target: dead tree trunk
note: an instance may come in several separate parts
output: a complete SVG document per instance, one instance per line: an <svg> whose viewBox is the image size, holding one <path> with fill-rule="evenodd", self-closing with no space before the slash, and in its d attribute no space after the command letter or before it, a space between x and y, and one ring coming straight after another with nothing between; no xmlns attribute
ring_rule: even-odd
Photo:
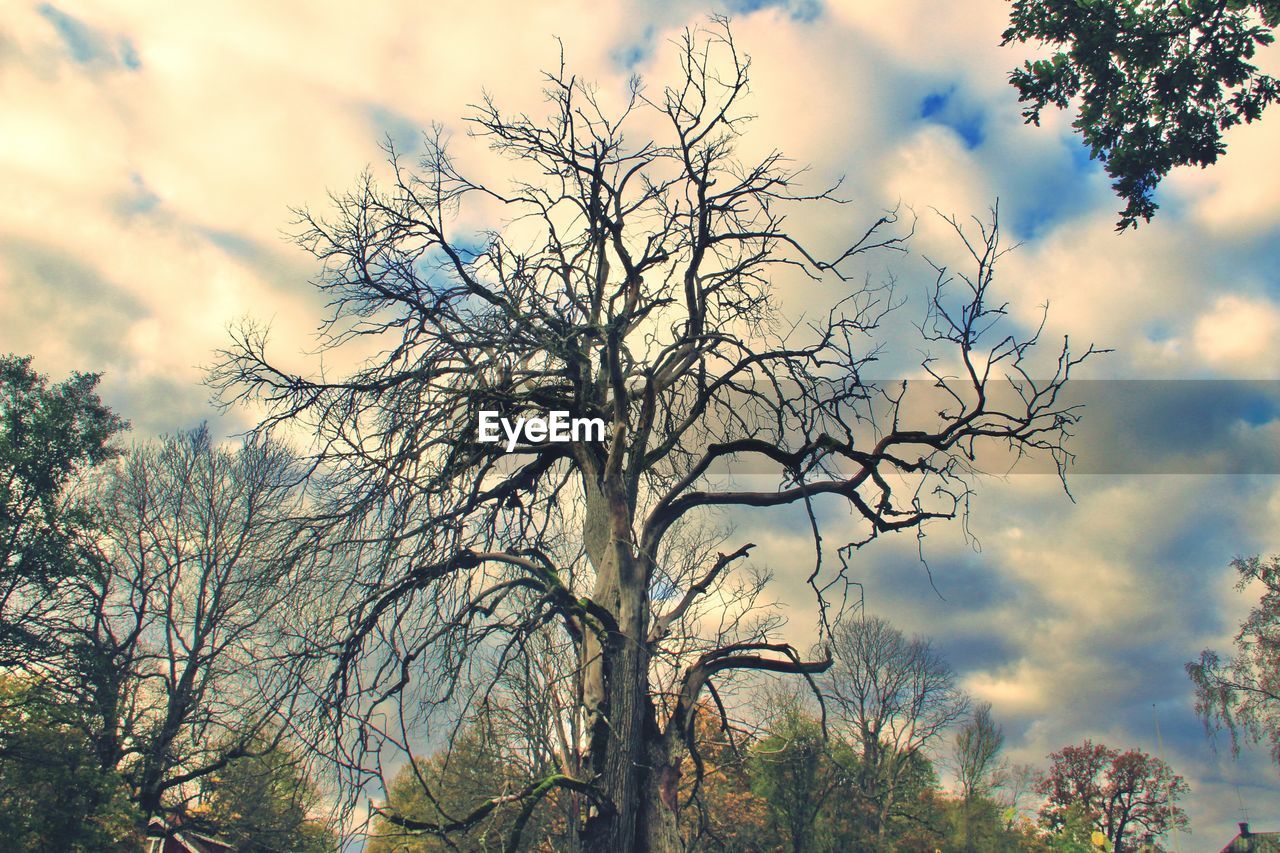
<svg viewBox="0 0 1280 853"><path fill-rule="evenodd" d="M649 691L649 652L647 636L650 610L645 562L637 558L631 536L633 508L620 478L610 476L602 486L587 482L587 509L584 536L588 556L597 572L593 600L611 615L616 629L601 637L591 632L584 633L583 678L589 730L588 764L600 790L614 807L612 811L598 810L587 826L586 837L587 848L616 851L676 849L674 799L667 809L660 791L666 767L656 765L653 759L662 756L661 735Z"/></svg>

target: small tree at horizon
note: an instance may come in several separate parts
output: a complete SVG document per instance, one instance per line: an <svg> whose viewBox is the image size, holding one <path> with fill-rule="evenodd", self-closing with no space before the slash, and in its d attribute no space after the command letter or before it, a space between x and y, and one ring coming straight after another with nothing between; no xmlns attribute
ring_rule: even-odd
<svg viewBox="0 0 1280 853"><path fill-rule="evenodd" d="M1131 836L1149 834L1157 837L1187 827L1188 817L1178 802L1189 790L1189 785L1160 759L1133 748L1123 752L1086 739L1082 744L1070 746L1049 755L1051 765L1036 789L1047 799L1040 816L1050 830L1062 829L1078 811L1106 837L1117 853L1130 849L1128 845Z"/></svg>
<svg viewBox="0 0 1280 853"><path fill-rule="evenodd" d="M917 763L942 742L951 727L961 720L968 709L969 699L958 687L956 674L925 637L908 637L879 617L852 618L838 626L833 635L833 667L823 678L823 691L833 726L848 738L858 759L851 771L851 789L867 817L869 836L882 839L890 818L899 805L905 791L913 790Z"/></svg>
<svg viewBox="0 0 1280 853"><path fill-rule="evenodd" d="M997 760L1004 743L1003 728L992 718L990 702L981 702L974 707L969 719L965 721L955 735L953 750L953 758L960 795L966 802L987 794L998 784L1001 769Z"/></svg>

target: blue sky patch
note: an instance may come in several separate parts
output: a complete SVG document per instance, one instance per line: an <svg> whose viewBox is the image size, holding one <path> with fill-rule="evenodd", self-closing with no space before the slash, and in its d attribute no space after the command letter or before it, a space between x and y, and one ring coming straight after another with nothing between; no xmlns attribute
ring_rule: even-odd
<svg viewBox="0 0 1280 853"><path fill-rule="evenodd" d="M38 7L39 14L49 21L63 42L71 59L78 64L90 67L139 69L142 65L136 49L130 40L123 37L114 41L84 22L49 3L44 3Z"/></svg>
<svg viewBox="0 0 1280 853"><path fill-rule="evenodd" d="M920 116L924 118L931 118L942 110L949 101L953 90L949 90L946 92L940 92L930 93L921 101Z"/></svg>
<svg viewBox="0 0 1280 853"><path fill-rule="evenodd" d="M1006 213L1015 234L1021 239L1033 239L1042 235L1064 219L1091 209L1100 204L1110 205L1113 198L1102 166L1089 157L1089 148L1072 135L1061 137L1062 147L1051 157L1036 158L1032 165L1034 169L1033 185L1037 191L1014 194L1006 200L1002 198L1002 213Z"/></svg>
<svg viewBox="0 0 1280 853"><path fill-rule="evenodd" d="M104 59L114 59L101 40L93 30L77 19L63 12L50 4L46 3L39 7L40 14L50 21L66 46L72 59L81 64L89 64Z"/></svg>
<svg viewBox="0 0 1280 853"><path fill-rule="evenodd" d="M971 150L981 145L985 139L985 131L986 117L982 110L961 104L955 96L957 88L953 85L946 90L931 92L921 100L918 114L920 118L928 122L942 125L954 131L961 139L967 148Z"/></svg>
<svg viewBox="0 0 1280 853"><path fill-rule="evenodd" d="M651 587L651 594L654 601L660 602L672 600L676 599L681 593L681 589L675 586L669 579L663 578L657 578L653 583Z"/></svg>
<svg viewBox="0 0 1280 853"><path fill-rule="evenodd" d="M655 29L652 24L644 28L640 36L635 40L622 45L616 48L611 52L610 57L619 68L627 70L633 70L644 61L653 55Z"/></svg>
<svg viewBox="0 0 1280 853"><path fill-rule="evenodd" d="M488 236L478 233L459 233L451 238L450 245L467 260L471 260L487 251L490 240Z"/></svg>
<svg viewBox="0 0 1280 853"><path fill-rule="evenodd" d="M1247 424L1254 426L1262 426L1275 421L1280 414L1280 409L1274 395L1268 395L1264 393L1256 393L1245 396L1238 411L1239 417Z"/></svg>
<svg viewBox="0 0 1280 853"><path fill-rule="evenodd" d="M1085 173L1101 169L1101 165L1095 162L1092 153L1092 148L1081 140L1074 134L1062 138L1071 155L1071 161L1078 172Z"/></svg>
<svg viewBox="0 0 1280 853"><path fill-rule="evenodd" d="M395 147L396 152L402 154L416 152L421 144L423 127L402 113L381 104L371 103L366 106L365 110L368 120L372 124L379 139L389 138Z"/></svg>
<svg viewBox="0 0 1280 853"><path fill-rule="evenodd" d="M149 213L157 207L161 200L149 187L141 175L135 172L130 175L130 180L134 191L124 200L124 207L127 212L142 214Z"/></svg>
<svg viewBox="0 0 1280 853"><path fill-rule="evenodd" d="M262 255L261 249L256 242L248 238L230 231L210 228L198 229L208 241L231 255L248 260L254 260Z"/></svg>
<svg viewBox="0 0 1280 853"><path fill-rule="evenodd" d="M131 41L126 38L122 38L120 42L120 58L122 65L130 70L139 70L141 67L141 62L135 47Z"/></svg>
<svg viewBox="0 0 1280 853"><path fill-rule="evenodd" d="M768 8L777 8L784 9L792 20L803 23L812 22L821 16L823 9L820 0L731 0L725 5L728 11L735 14L746 15Z"/></svg>
<svg viewBox="0 0 1280 853"><path fill-rule="evenodd" d="M1149 341L1153 343L1163 343L1171 340L1177 335L1164 320L1155 320L1148 324L1144 329L1144 337Z"/></svg>
<svg viewBox="0 0 1280 853"><path fill-rule="evenodd" d="M947 638L947 661L961 673L991 671L1016 662L1020 656L1020 651L1012 638L992 633L957 633Z"/></svg>

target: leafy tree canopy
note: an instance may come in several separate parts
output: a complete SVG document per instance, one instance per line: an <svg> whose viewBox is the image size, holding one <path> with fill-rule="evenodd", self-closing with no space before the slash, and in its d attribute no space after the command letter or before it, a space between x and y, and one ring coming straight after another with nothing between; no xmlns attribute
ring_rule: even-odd
<svg viewBox="0 0 1280 853"><path fill-rule="evenodd" d="M796 852L829 849L837 833L840 814L849 804L847 767L855 762L851 749L837 739L829 740L818 721L795 707L786 710L773 727L774 731L755 746L749 765L753 791L768 803L768 824L789 849Z"/></svg>
<svg viewBox="0 0 1280 853"><path fill-rule="evenodd" d="M1073 126L1113 180L1113 188L1126 203L1116 227L1119 231L1150 220L1158 206L1152 195L1172 167L1191 164L1206 167L1226 151L1222 132L1242 122L1253 122L1280 94L1276 79L1259 72L1253 61L1257 48L1271 44L1280 16L1278 0L1014 0L1003 44L1035 42L1052 48L1052 56L1028 61L1011 73L1011 82L1018 89L1027 121L1038 124L1045 106L1078 109Z"/></svg>
<svg viewBox="0 0 1280 853"><path fill-rule="evenodd" d="M62 851L102 853L138 850L141 843L136 831L136 814L128 800L126 788L118 776L97 766L91 745L81 729L66 722L67 713L39 683L5 674L0 677L0 836L7 851Z"/></svg>
<svg viewBox="0 0 1280 853"><path fill-rule="evenodd" d="M60 581L79 571L75 552L82 532L92 525L91 513L66 497L68 485L78 473L116 454L109 440L128 426L97 397L97 374L76 373L62 383L51 385L47 377L32 370L31 357L0 355L0 666L27 669L48 655L48 637L34 629L44 622L50 593Z"/></svg>
<svg viewBox="0 0 1280 853"><path fill-rule="evenodd" d="M270 853L287 850L296 853L325 853L337 847L337 838L331 830L311 816L321 801L317 786L305 773L298 758L287 749L277 746L261 753L233 760L223 770L203 780L205 804L198 817L209 824L216 835L231 842L240 853Z"/></svg>
<svg viewBox="0 0 1280 853"><path fill-rule="evenodd" d="M108 459L117 452L108 442L128 425L100 401L97 391L98 374L76 373L62 383L50 385L48 378L32 370L30 357L0 355L0 576L9 590L15 578L49 584L73 570L67 553L75 530L89 522L83 512L62 502L66 486L77 472ZM8 604L8 593L0 604Z"/></svg>
<svg viewBox="0 0 1280 853"><path fill-rule="evenodd" d="M1251 741L1269 743L1275 760L1280 763L1280 555L1265 561L1255 556L1234 561L1233 566L1239 575L1237 589L1242 591L1257 584L1263 589L1261 599L1241 625L1235 640L1236 655L1226 660L1210 649L1203 651L1199 660L1188 664L1186 668L1197 690L1196 710L1211 729L1220 726L1229 729L1234 747L1238 748L1241 734Z"/></svg>

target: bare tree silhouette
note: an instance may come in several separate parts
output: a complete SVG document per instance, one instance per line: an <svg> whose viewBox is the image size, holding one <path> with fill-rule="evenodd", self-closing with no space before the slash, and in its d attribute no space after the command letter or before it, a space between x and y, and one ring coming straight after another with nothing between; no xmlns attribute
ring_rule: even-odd
<svg viewBox="0 0 1280 853"><path fill-rule="evenodd" d="M514 179L502 187L472 181L451 157L441 128L431 132L416 170L391 152L391 180L366 179L336 200L331 219L304 212L302 242L325 266L316 283L331 302L322 345L332 353L376 341L381 353L343 377L296 375L271 361L261 329L241 329L212 375L225 403L246 399L266 407L260 430L304 427L315 436L312 518L341 558L328 622L308 609L330 676L319 691L320 730L339 733L333 752L357 790L422 747L423 732L484 694L548 625L573 649L556 713L581 717L559 771L447 821L420 822L383 810L384 818L422 832L465 832L503 802L531 810L551 789L568 789L585 799L584 839L593 850L676 849L679 771L702 694L736 671L757 670L811 677L831 664L824 647L848 584L843 564L870 539L964 512L974 443L989 440L1065 458L1061 440L1076 414L1057 395L1078 359L1064 345L1048 380L1032 381L1024 361L1038 338L995 331L1005 310L988 299L1000 248L997 222L977 223L973 238L953 220L973 265L963 276L939 267L918 343L938 351L923 364L947 398L942 412L913 424L900 423L906 389L866 380L880 322L901 300L858 267L869 254L903 252L913 223L895 211L879 216L836 252L824 255L787 229L790 211L826 206L844 215L837 189L802 192L798 170L779 151L747 162L736 151L747 125L748 60L719 19L679 41L680 75L654 95L635 82L622 108L611 112L594 88L561 68L546 76L546 116L508 115L486 96L470 118L471 131L509 160ZM750 542L703 550L692 568L686 537L722 522L724 512L803 506L811 525L816 557L782 570L809 579L821 638L812 660L778 637L779 622L731 601L751 592ZM607 422L605 441L520 442L512 451L476 440L482 410L512 418L562 411ZM775 282L785 274L839 289L834 307L805 322L781 312ZM864 529L826 563L817 507L828 501L849 508ZM459 213L474 203L500 207L503 224L479 234L453 229ZM1014 405L993 405L988 385L1016 378ZM745 487L724 469L760 471Z"/></svg>

